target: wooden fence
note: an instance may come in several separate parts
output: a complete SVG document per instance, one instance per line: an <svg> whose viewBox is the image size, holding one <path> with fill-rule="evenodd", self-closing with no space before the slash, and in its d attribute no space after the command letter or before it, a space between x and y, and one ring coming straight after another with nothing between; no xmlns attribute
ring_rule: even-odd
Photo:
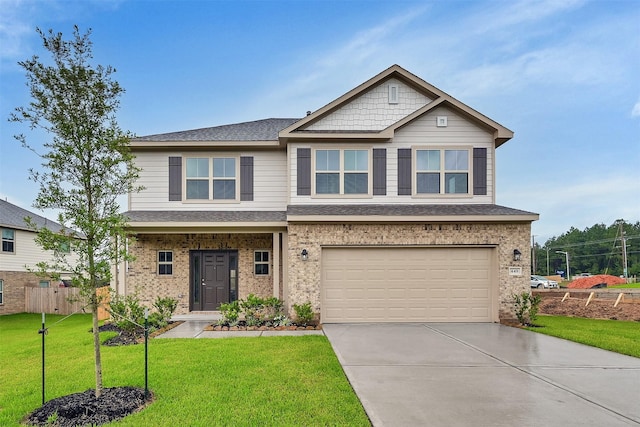
<svg viewBox="0 0 640 427"><path fill-rule="evenodd" d="M42 313L68 315L77 312L82 312L83 304L78 299L80 292L80 288L62 287L41 288L29 287L25 287L25 312L30 313ZM96 293L104 298L103 304L99 307L98 313L98 317L101 321L110 317L104 306L108 304L109 296L109 287L103 287L96 290ZM83 312L91 312L87 307Z"/></svg>

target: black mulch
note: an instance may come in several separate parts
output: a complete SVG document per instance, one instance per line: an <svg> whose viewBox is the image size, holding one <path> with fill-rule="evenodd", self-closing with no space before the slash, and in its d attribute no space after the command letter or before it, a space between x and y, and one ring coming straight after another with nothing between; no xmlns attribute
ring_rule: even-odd
<svg viewBox="0 0 640 427"><path fill-rule="evenodd" d="M60 397L49 401L29 415L25 421L28 425L41 426L78 427L92 425L102 425L124 417L144 407L146 403L143 389L131 387L104 388L100 398L95 398L95 391L91 389L84 392Z"/></svg>
<svg viewBox="0 0 640 427"><path fill-rule="evenodd" d="M136 344L144 340L144 328L137 328L131 331L123 330L111 323L107 323L99 327L99 332L110 331L118 332L119 334L103 342L103 345L108 346L114 346L129 345Z"/></svg>

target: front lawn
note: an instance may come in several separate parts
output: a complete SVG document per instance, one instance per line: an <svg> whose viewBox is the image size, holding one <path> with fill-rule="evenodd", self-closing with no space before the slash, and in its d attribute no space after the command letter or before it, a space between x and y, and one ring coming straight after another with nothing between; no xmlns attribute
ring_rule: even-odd
<svg viewBox="0 0 640 427"><path fill-rule="evenodd" d="M149 343L149 387L155 398L151 404L140 412L110 424L120 426L174 426L178 425L201 426L222 425L245 426L268 425L342 425L365 426L370 425L362 406L351 388L325 336L216 339L152 339ZM0 317L0 426L19 425L23 417L41 405L41 336L37 332L41 325L41 316L37 314L20 314ZM46 400L95 387L90 315L75 315L55 325L63 316L48 315L46 343ZM104 387L132 386L144 388L144 345L102 348Z"/></svg>
<svg viewBox="0 0 640 427"><path fill-rule="evenodd" d="M526 328L532 331L557 337L616 352L640 358L640 322L612 320L605 320L556 316L539 316L535 323L541 327Z"/></svg>

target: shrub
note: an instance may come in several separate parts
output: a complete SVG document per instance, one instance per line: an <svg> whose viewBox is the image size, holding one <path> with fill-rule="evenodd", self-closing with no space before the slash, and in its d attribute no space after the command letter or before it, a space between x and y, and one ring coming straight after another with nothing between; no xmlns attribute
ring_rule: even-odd
<svg viewBox="0 0 640 427"><path fill-rule="evenodd" d="M293 307L296 314L296 322L301 325L305 326L313 320L314 316L310 301L299 305L294 303Z"/></svg>
<svg viewBox="0 0 640 427"><path fill-rule="evenodd" d="M522 292L520 295L516 294L513 295L515 306L515 314L521 325L531 324L537 319L537 315L541 298L539 295L533 296L527 292Z"/></svg>
<svg viewBox="0 0 640 427"><path fill-rule="evenodd" d="M239 301L234 301L229 303L224 303L220 305L220 310L222 317L218 322L218 324L223 325L235 326L238 324L240 312L241 310Z"/></svg>
<svg viewBox="0 0 640 427"><path fill-rule="evenodd" d="M246 300L241 300L240 305L244 311L245 319L247 326L258 326L262 325L265 319L263 311L265 304L265 300L253 294L249 294Z"/></svg>
<svg viewBox="0 0 640 427"><path fill-rule="evenodd" d="M144 322L144 309L140 304L138 298L132 295L120 296L119 294L111 297L110 307L108 311L111 315L113 319L113 323L118 327L123 330L131 332L140 327Z"/></svg>
<svg viewBox="0 0 640 427"><path fill-rule="evenodd" d="M108 310L112 317L114 324L121 329L130 332L144 327L144 320L145 307L140 304L139 300L136 296L130 295L123 296L119 295L112 295L110 306ZM158 297L152 306L157 310L150 313L148 319L149 326L153 329L160 329L167 325L177 306L178 301L170 297L162 298Z"/></svg>
<svg viewBox="0 0 640 427"><path fill-rule="evenodd" d="M154 318L154 322L151 322L151 315L149 318L149 323L158 328L162 328L166 326L170 320L177 306L178 302L176 299L169 297L164 298L158 297L152 306L158 311L152 314Z"/></svg>

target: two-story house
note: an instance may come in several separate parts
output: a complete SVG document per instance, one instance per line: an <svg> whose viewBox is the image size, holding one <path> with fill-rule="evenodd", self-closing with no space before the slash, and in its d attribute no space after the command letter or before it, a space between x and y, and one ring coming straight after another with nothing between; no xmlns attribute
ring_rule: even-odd
<svg viewBox="0 0 640 427"><path fill-rule="evenodd" d="M39 229L45 227L55 232L61 231L63 227L57 223L13 204L5 200L0 200L0 227L1 237L0 260L0 315L25 312L25 287L48 287L60 285L60 280L55 280L51 277L43 277L34 273L37 269L37 263L42 261L49 262L53 261L53 253L42 249L36 242L37 233L26 223L25 218L29 218ZM70 245L60 249L69 251L69 259L75 262L76 256L70 252ZM58 274L66 275L70 273L61 270Z"/></svg>
<svg viewBox="0 0 640 427"><path fill-rule="evenodd" d="M317 111L301 119L270 119L135 138L131 143L145 191L130 195L127 215L136 238L128 248L137 259L121 271L120 292L136 293L148 304L158 296L179 298L178 313L216 310L220 304L252 294L282 297L288 305L310 301L323 322L493 322L513 318L512 294L529 290L529 247L531 222L538 219L538 214L495 205L495 150L514 136L513 132L395 64Z"/></svg>

